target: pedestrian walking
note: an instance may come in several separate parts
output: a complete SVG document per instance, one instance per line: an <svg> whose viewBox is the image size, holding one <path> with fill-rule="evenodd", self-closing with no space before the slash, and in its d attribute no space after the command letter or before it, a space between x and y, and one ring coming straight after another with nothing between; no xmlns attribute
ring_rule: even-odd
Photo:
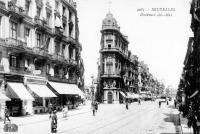
<svg viewBox="0 0 200 134"><path fill-rule="evenodd" d="M167 104L168 106L168 102L167 100Z"/></svg>
<svg viewBox="0 0 200 134"><path fill-rule="evenodd" d="M159 109L161 106L161 101L159 101Z"/></svg>
<svg viewBox="0 0 200 134"><path fill-rule="evenodd" d="M128 101L126 101L126 108L128 111Z"/></svg>
<svg viewBox="0 0 200 134"><path fill-rule="evenodd" d="M51 118L53 110L53 105L50 103L48 107L49 117L50 118Z"/></svg>
<svg viewBox="0 0 200 134"><path fill-rule="evenodd" d="M6 118L10 123L10 118L9 120L10 113L7 107L5 107L4 116L4 125L6 122Z"/></svg>
<svg viewBox="0 0 200 134"><path fill-rule="evenodd" d="M63 117L66 118L67 116L68 110L68 106L64 106L62 111L63 113Z"/></svg>
<svg viewBox="0 0 200 134"><path fill-rule="evenodd" d="M95 116L95 112L96 108L95 110L95 105L93 101L91 106L92 112L94 117Z"/></svg>
<svg viewBox="0 0 200 134"><path fill-rule="evenodd" d="M175 99L174 102L175 107L176 109L177 102Z"/></svg>
<svg viewBox="0 0 200 134"><path fill-rule="evenodd" d="M54 110L53 113L51 123L51 133L56 133L57 131L57 119L56 110Z"/></svg>
<svg viewBox="0 0 200 134"><path fill-rule="evenodd" d="M138 100L138 104L140 105L141 104L141 100L139 98Z"/></svg>
<svg viewBox="0 0 200 134"><path fill-rule="evenodd" d="M98 103L99 102L95 101L95 109L97 113L98 107Z"/></svg>

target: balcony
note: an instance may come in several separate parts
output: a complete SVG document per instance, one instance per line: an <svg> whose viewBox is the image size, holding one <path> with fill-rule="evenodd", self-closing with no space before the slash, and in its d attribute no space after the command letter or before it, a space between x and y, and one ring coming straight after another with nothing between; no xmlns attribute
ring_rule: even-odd
<svg viewBox="0 0 200 134"><path fill-rule="evenodd" d="M67 37L67 41L73 43L73 44L77 44L77 42L73 37L69 36Z"/></svg>
<svg viewBox="0 0 200 134"><path fill-rule="evenodd" d="M76 48L81 48L82 50L82 44L81 46L80 42L77 41L77 40L70 36L66 37L67 36L63 36L62 39L64 42L69 43L75 45Z"/></svg>
<svg viewBox="0 0 200 134"><path fill-rule="evenodd" d="M72 0L62 0L62 2L68 5L71 9L76 10L76 2L75 2Z"/></svg>
<svg viewBox="0 0 200 134"><path fill-rule="evenodd" d="M48 80L58 82L67 83L72 84L76 84L77 82L77 80L71 79L60 78L58 74L56 75L55 73L55 76L52 76L48 75Z"/></svg>
<svg viewBox="0 0 200 134"><path fill-rule="evenodd" d="M69 58L71 59L67 59L67 62L71 65L77 65L77 61L73 59Z"/></svg>
<svg viewBox="0 0 200 134"><path fill-rule="evenodd" d="M54 28L54 33L56 37L60 39L61 38L63 37L63 30L59 28Z"/></svg>
<svg viewBox="0 0 200 134"><path fill-rule="evenodd" d="M105 77L103 78L108 77L117 78L121 77L120 74L114 73L110 73L104 72L106 73L101 74L101 77Z"/></svg>
<svg viewBox="0 0 200 134"><path fill-rule="evenodd" d="M119 27L111 25L103 25L102 28L102 30L108 30L106 29L115 30L119 31L121 29Z"/></svg>
<svg viewBox="0 0 200 134"><path fill-rule="evenodd" d="M53 54L52 57L53 60L56 61L63 62L64 63L65 62L64 55L57 54Z"/></svg>
<svg viewBox="0 0 200 134"><path fill-rule="evenodd" d="M21 40L16 39L12 38L6 38L5 43L7 47L19 49L25 49L27 47L27 43Z"/></svg>
<svg viewBox="0 0 200 134"><path fill-rule="evenodd" d="M37 55L44 56L45 57L49 57L49 55L48 50L40 48L41 47L33 47L33 49L32 49L34 54Z"/></svg>
<svg viewBox="0 0 200 134"><path fill-rule="evenodd" d="M28 70L24 67L10 67L10 73L12 74L25 75L31 75L36 76L45 77L45 72L40 71L40 73L33 73L37 71L36 70L32 72Z"/></svg>
<svg viewBox="0 0 200 134"><path fill-rule="evenodd" d="M39 16L35 16L34 20L35 22L35 26L39 29L37 30L46 31L48 26L47 25L47 21L44 19L40 19Z"/></svg>
<svg viewBox="0 0 200 134"><path fill-rule="evenodd" d="M8 4L8 13L12 15L12 17L19 19L23 19L25 15L23 7L19 7L15 5L14 5L12 1L9 1Z"/></svg>
<svg viewBox="0 0 200 134"><path fill-rule="evenodd" d="M33 22L33 18L29 17L31 16L25 15L24 21L32 24Z"/></svg>
<svg viewBox="0 0 200 134"><path fill-rule="evenodd" d="M101 54L103 52L117 52L123 56L124 58L128 59L128 56L123 52L122 51L120 48L116 47L106 47L108 48L104 48L100 50Z"/></svg>

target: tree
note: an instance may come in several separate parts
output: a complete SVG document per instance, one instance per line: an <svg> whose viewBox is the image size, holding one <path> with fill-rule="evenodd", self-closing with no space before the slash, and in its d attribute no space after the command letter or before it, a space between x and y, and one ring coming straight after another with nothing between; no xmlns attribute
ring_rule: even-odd
<svg viewBox="0 0 200 134"><path fill-rule="evenodd" d="M168 98L170 95L170 87L168 86L165 90L165 94Z"/></svg>

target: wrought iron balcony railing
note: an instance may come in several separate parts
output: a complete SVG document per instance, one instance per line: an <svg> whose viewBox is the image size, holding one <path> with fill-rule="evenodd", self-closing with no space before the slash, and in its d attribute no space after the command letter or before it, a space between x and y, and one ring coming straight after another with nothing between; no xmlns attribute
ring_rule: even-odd
<svg viewBox="0 0 200 134"><path fill-rule="evenodd" d="M6 38L5 42L7 46L12 47L23 48L27 47L27 43L21 40L16 39L12 38Z"/></svg>
<svg viewBox="0 0 200 134"><path fill-rule="evenodd" d="M58 82L68 83L72 84L76 84L77 82L78 81L70 78L68 79L64 78L60 78L60 75L58 74L56 74L53 76L48 75L48 80Z"/></svg>
<svg viewBox="0 0 200 134"><path fill-rule="evenodd" d="M12 67L11 65L10 69L10 73L18 74L25 75L31 75L45 77L45 72L44 71L40 71L42 72L37 74L32 71L29 70L25 67Z"/></svg>
<svg viewBox="0 0 200 134"><path fill-rule="evenodd" d="M14 17L23 18L25 14L24 11L23 7L19 7L14 4L13 3L12 1L8 1L8 9L9 13L10 13L14 15Z"/></svg>

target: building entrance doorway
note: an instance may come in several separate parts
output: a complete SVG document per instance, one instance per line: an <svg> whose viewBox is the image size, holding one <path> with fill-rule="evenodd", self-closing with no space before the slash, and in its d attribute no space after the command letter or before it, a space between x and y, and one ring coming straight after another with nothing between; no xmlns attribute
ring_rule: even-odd
<svg viewBox="0 0 200 134"><path fill-rule="evenodd" d="M108 94L108 103L113 103L113 96L112 92L108 92L107 96Z"/></svg>

